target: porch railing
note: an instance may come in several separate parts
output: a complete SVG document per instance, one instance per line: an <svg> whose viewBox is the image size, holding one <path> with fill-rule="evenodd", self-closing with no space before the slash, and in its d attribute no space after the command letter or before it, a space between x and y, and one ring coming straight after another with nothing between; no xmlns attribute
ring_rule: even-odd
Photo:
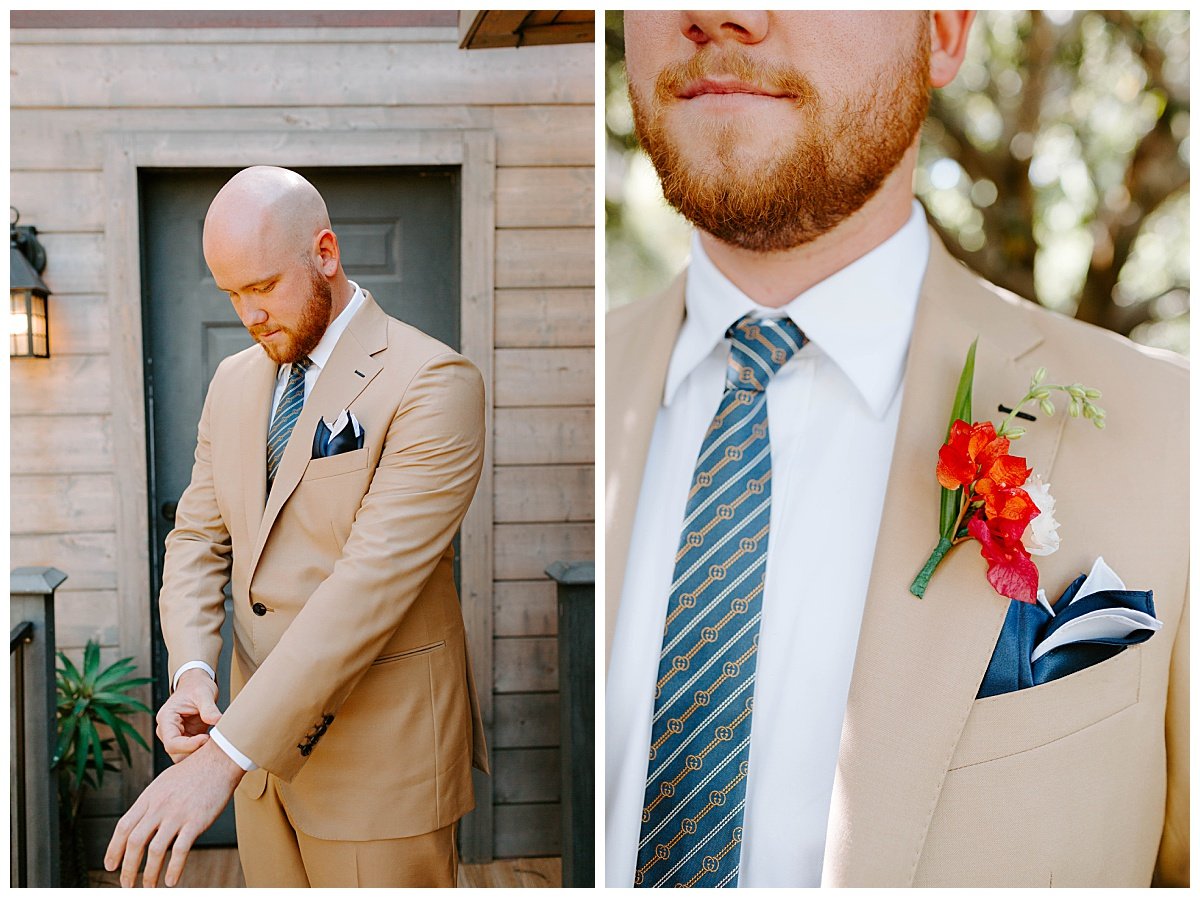
<svg viewBox="0 0 1200 898"><path fill-rule="evenodd" d="M595 748L594 710L595 690L595 585L594 562L570 563L559 561L545 570L557 584L559 687L561 737L562 883L564 887L592 887L595 882L594 768Z"/></svg>
<svg viewBox="0 0 1200 898"><path fill-rule="evenodd" d="M60 869L58 801L51 765L55 742L55 669L54 592L68 576L55 568L28 567L12 570L10 577L10 658L12 676L11 709L13 807L11 825L10 884L21 887L58 887L61 883Z"/></svg>

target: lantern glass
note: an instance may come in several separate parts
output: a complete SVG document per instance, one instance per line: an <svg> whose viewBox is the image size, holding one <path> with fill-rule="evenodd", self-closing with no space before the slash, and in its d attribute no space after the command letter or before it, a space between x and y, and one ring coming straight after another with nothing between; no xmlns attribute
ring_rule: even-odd
<svg viewBox="0 0 1200 898"><path fill-rule="evenodd" d="M10 339L10 357L22 357L49 358L48 339L47 297L33 290L20 288L11 290Z"/></svg>

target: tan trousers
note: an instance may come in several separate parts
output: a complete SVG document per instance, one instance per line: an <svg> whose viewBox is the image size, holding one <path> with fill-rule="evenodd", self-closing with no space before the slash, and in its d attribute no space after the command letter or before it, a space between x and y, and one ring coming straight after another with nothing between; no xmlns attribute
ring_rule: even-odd
<svg viewBox="0 0 1200 898"><path fill-rule="evenodd" d="M456 823L430 833L407 838L373 841L332 841L313 838L293 827L277 791L275 777L268 776L266 789L259 799L248 799L235 792L235 809L239 854L247 887L455 887L457 883Z"/></svg>

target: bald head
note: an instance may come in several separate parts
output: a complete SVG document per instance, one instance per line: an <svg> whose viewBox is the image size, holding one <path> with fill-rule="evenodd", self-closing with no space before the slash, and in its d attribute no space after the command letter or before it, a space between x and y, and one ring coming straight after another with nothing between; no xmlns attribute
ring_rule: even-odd
<svg viewBox="0 0 1200 898"><path fill-rule="evenodd" d="M322 231L331 229L325 202L312 184L294 171L270 166L255 166L241 171L228 181L213 200L206 216L204 230L204 250L207 259L210 250L219 251L230 244L244 246L249 242L265 241L277 248L303 252L311 249Z"/></svg>
<svg viewBox="0 0 1200 898"><path fill-rule="evenodd" d="M341 267L338 243L331 227L325 202L312 184L295 172L278 167L257 166L240 171L223 186L210 205L204 224L202 252L219 289L227 293L247 330L278 363L294 361L315 347L328 324L344 309L354 292Z"/></svg>

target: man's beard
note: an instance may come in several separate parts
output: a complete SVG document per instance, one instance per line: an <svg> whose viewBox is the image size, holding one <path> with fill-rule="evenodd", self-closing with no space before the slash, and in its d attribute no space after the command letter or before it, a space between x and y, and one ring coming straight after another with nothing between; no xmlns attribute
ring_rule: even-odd
<svg viewBox="0 0 1200 898"><path fill-rule="evenodd" d="M290 339L284 346L277 346L262 342L252 330L251 335L258 341L268 356L278 365L290 364L304 358L317 346L329 324L332 307L332 287L310 259L305 259L310 278L311 288L310 298L305 305L299 321L294 329L281 327L280 331Z"/></svg>
<svg viewBox="0 0 1200 898"><path fill-rule="evenodd" d="M695 226L721 240L752 251L769 252L793 248L823 235L859 210L874 195L910 148L925 118L929 100L929 33L923 24L917 30L915 51L909 58L889 67L864 91L846 99L836 111L827 108L807 77L788 66L765 65L742 50L698 52L686 62L663 69L656 80L653 100L643 101L631 87L629 92L638 136L660 176L665 198ZM724 73L747 83L767 86L787 96L808 119L807 126L781 153L751 167L738 160L739 137L745 124L717 120L704 138L714 143L714 166L695 166L663 121L667 108L685 102L677 99L681 87L693 80Z"/></svg>

